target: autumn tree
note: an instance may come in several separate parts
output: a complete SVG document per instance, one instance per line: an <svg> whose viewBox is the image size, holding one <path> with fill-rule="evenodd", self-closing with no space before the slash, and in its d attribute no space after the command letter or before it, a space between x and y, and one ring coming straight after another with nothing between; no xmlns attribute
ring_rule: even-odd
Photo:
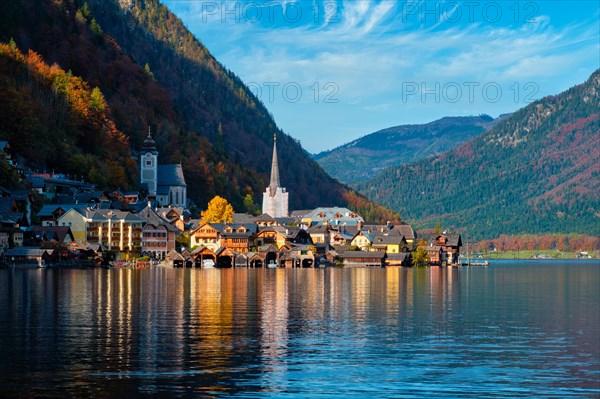
<svg viewBox="0 0 600 399"><path fill-rule="evenodd" d="M233 217L234 211L232 206L226 199L221 197L217 195L208 203L207 210L201 212L202 219L201 222L204 223L229 223L233 222Z"/></svg>
<svg viewBox="0 0 600 399"><path fill-rule="evenodd" d="M429 262L430 259L426 249L422 247L418 247L413 256L413 263L417 266L426 266Z"/></svg>

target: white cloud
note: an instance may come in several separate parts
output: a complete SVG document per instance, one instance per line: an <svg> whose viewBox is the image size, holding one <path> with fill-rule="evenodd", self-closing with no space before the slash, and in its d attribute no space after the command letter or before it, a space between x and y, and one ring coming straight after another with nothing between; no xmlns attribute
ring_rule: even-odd
<svg viewBox="0 0 600 399"><path fill-rule="evenodd" d="M294 81L306 90L316 82L321 86L330 81L339 86L339 107L347 110L336 114L339 120L328 119L326 123L310 116L305 112L320 113L319 104L310 104L310 108L298 109L304 103L307 107L313 98L307 95L290 112L291 105L277 98L273 104L265 102L281 125L299 127L299 131L290 133L303 138L303 143L308 145L312 134L323 135L325 125L343 130L343 125L354 131L364 125L363 134L370 131L368 119L360 111L384 116L395 124L472 109L472 113L488 112L494 114L514 110L523 105L507 102L495 104L486 103L458 104L406 104L401 101L402 87L408 82L444 83L451 82L496 82L508 86L514 82L536 81L540 88L540 93L551 94L570 86L575 82L566 83L568 70L582 70L584 65L598 66L598 25L587 21L564 25L552 24L557 16L539 15L529 23L519 25L474 23L448 23L455 15L457 5L445 7L438 23L427 26L417 21L402 21L402 7L393 1L351 0L326 0L315 3L291 0L264 3L265 7L289 7L292 2L309 14L318 8L320 19L316 22L310 19L299 24L284 25L269 21L254 23L246 21L223 23L219 17L206 18L206 7L194 1L186 3L179 0L170 2L180 10L179 14L191 29L225 65L247 82L277 82L281 85ZM416 0L410 5L417 9L422 3Z"/></svg>

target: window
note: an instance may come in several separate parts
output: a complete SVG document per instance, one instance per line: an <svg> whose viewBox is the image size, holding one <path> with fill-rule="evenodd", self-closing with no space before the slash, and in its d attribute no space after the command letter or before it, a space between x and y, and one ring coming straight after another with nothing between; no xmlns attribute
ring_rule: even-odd
<svg viewBox="0 0 600 399"><path fill-rule="evenodd" d="M152 160L150 159L146 159L145 164L146 166L151 167L152 165Z"/></svg>

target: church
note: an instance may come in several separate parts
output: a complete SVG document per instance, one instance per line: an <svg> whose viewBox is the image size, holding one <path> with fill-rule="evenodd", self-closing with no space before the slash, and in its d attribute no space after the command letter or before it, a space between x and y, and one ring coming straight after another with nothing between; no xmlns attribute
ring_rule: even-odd
<svg viewBox="0 0 600 399"><path fill-rule="evenodd" d="M268 186L263 194L263 203L262 210L263 214L267 214L274 218L283 217L288 217L288 193L285 188L281 188L280 183L277 152L276 140L276 136L274 136L273 156L272 161L271 170L270 185Z"/></svg>
<svg viewBox="0 0 600 399"><path fill-rule="evenodd" d="M140 183L147 190L149 199L154 197L158 206L165 206L170 205L176 207L187 207L187 188L181 164L173 164L159 165L158 160L158 151L155 143L149 131L148 135L142 146L140 156Z"/></svg>

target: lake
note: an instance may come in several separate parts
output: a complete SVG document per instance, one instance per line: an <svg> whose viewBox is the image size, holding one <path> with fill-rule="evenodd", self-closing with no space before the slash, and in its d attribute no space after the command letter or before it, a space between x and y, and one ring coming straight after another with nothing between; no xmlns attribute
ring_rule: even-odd
<svg viewBox="0 0 600 399"><path fill-rule="evenodd" d="M308 397L413 398L595 398L600 397L600 266L597 261L527 262L497 261L488 267L352 269L249 269L61 270L12 268L0 269L0 396L154 397L251 397L302 398Z"/></svg>

